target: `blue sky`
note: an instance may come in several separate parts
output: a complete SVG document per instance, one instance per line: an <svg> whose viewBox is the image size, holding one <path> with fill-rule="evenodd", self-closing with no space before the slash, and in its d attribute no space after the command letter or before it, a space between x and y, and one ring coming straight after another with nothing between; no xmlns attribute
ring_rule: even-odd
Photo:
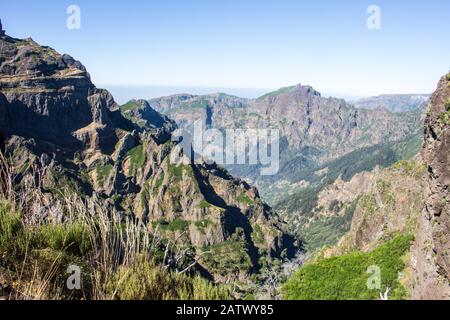
<svg viewBox="0 0 450 320"><path fill-rule="evenodd" d="M0 0L0 17L8 35L21 38L30 36L39 43L50 46L63 53L68 53L85 64L96 84L104 86L148 86L246 88L264 88L271 89L299 83L312 85L319 91L341 95L363 96L385 93L426 93L434 91L438 78L450 69L450 0L411 1L393 0L352 1L320 0L315 1L287 0L245 0L83 1L50 1ZM66 29L66 9L73 3L81 8L81 30ZM373 3L381 8L381 30L370 30L366 27L367 7Z"/></svg>

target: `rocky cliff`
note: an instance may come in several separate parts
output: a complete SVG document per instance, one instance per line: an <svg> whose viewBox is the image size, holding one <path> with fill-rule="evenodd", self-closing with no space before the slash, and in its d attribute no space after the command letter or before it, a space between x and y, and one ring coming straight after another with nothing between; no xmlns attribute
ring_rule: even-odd
<svg viewBox="0 0 450 320"><path fill-rule="evenodd" d="M420 221L417 243L415 250L416 258L415 265L417 286L413 293L414 298L423 299L450 299L450 293L450 193L449 189L450 181L450 159L449 155L450 145L450 74L446 74L440 81L437 89L432 96L425 124L425 138L422 156L427 166L427 171L424 195L425 199L425 206Z"/></svg>
<svg viewBox="0 0 450 320"><path fill-rule="evenodd" d="M378 169L368 172L358 174L348 181L337 181L320 192L317 201L320 211L309 224L318 219L332 219L336 221L346 213L345 208L354 203L353 215L350 221L350 228L335 247L322 249L313 260L339 256L345 256L355 251L372 252L397 236L415 236L407 254L402 258L405 264L404 269L397 278L408 293L408 298L415 299L450 300L449 262L449 249L450 243L448 234L450 230L449 219L449 155L450 95L450 74L441 79L435 92L431 98L425 123L425 137L421 155L410 161L401 161L389 168L382 170Z"/></svg>
<svg viewBox="0 0 450 320"><path fill-rule="evenodd" d="M180 155L177 145L171 141L171 131L176 127L172 121L156 112L144 101L134 110L121 110L107 91L95 87L83 65L68 55L61 55L51 48L41 46L31 39L19 40L4 35L0 40L0 136L7 155L13 158L19 186L23 177L29 175L32 164L45 169L46 175L42 180L42 189L48 193L72 192L96 199L112 212L138 218L167 239L176 240L186 247L191 247L200 262L201 268L217 280L247 279L249 275L259 269L259 260L263 257L280 258L282 253L292 254L293 241L282 229L282 224L269 207L262 202L256 189L244 182L231 176L220 167L204 164L195 165L186 161L180 164L170 160Z"/></svg>

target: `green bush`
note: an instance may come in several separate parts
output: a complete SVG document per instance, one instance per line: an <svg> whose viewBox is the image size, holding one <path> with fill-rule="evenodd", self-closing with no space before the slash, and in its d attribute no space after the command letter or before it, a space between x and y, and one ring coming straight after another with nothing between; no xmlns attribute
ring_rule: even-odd
<svg viewBox="0 0 450 320"><path fill-rule="evenodd" d="M354 252L340 256L327 259L322 259L317 262L306 265L294 274L285 284L282 289L283 294L285 299L294 300L354 300L352 299L370 300L379 298L379 293L385 291L387 287L391 288L391 292L390 299L402 299L406 297L406 291L398 280L398 273L404 269L405 265L402 258L409 249L413 238L410 236L398 236L369 253L359 252ZM372 275L367 273L368 268L374 265L378 266L381 271L381 289L369 289L367 285L367 280Z"/></svg>

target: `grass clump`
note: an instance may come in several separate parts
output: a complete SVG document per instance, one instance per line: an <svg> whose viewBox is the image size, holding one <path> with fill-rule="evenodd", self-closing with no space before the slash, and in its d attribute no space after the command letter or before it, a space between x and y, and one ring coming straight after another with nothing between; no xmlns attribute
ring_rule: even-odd
<svg viewBox="0 0 450 320"><path fill-rule="evenodd" d="M199 277L189 277L184 274L168 272L148 261L143 260L127 267L120 267L113 276L107 287L112 299L123 300L224 300L230 299L231 295L231 291L229 287L225 286L217 286Z"/></svg>
<svg viewBox="0 0 450 320"><path fill-rule="evenodd" d="M21 214L12 209L8 204L4 203L0 203L0 257L3 257L4 255L15 256L25 251L29 240L29 236L22 222Z"/></svg>
<svg viewBox="0 0 450 320"><path fill-rule="evenodd" d="M71 254L79 256L83 256L89 252L91 248L91 236L88 229L84 223L78 222L74 222L66 224L58 224L54 225L48 224L41 226L38 230L37 237L41 242L43 247L47 247L53 249L53 250L64 251Z"/></svg>
<svg viewBox="0 0 450 320"><path fill-rule="evenodd" d="M164 176L162 173L159 178L156 180L153 191L153 195L156 196L158 194L160 189L163 184L164 180Z"/></svg>
<svg viewBox="0 0 450 320"><path fill-rule="evenodd" d="M317 262L309 264L299 270L284 284L282 291L285 299L294 300L368 300L379 299L379 292L385 292L386 288L391 288L389 299L406 299L406 291L399 281L398 274L406 268L403 257L409 250L413 237L408 235L400 235L369 253L359 252L353 252L340 256L327 259L322 259ZM367 283L371 275L368 271L370 266L378 266L381 271L381 289L369 289Z"/></svg>
<svg viewBox="0 0 450 320"><path fill-rule="evenodd" d="M251 234L252 239L255 244L263 244L265 243L265 239L263 231L260 225L256 224L254 225L253 226L253 231Z"/></svg>

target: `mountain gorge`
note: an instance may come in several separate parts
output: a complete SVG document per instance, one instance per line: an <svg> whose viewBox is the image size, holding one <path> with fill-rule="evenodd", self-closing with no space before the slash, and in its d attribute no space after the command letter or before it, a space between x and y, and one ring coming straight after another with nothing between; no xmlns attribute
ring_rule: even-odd
<svg viewBox="0 0 450 320"><path fill-rule="evenodd" d="M16 39L2 34L0 45L0 299L6 298L131 299L208 299L245 298L326 299L379 299L383 293L391 299L450 299L449 182L450 74L443 76L434 95L388 95L349 103L341 99L324 97L310 86L299 85L280 89L256 99L245 99L221 93L201 96L183 94L146 100L134 100L119 106L108 91L95 87L83 63L29 39ZM195 120L201 120L206 129L278 129L280 133L280 170L274 176L260 176L259 165L220 165L206 161L195 162L182 153L180 140L174 139L176 129L191 130ZM67 265L81 265L86 282L79 294L58 288L64 285ZM376 289L367 287L367 271L374 266L380 269L381 279ZM35 283L52 282L47 296Z"/></svg>
<svg viewBox="0 0 450 320"><path fill-rule="evenodd" d="M172 162L179 154L176 144L171 141L171 133L176 126L174 122L147 106L139 115L141 122L133 122L125 117L109 92L95 87L83 65L68 55L61 55L51 48L42 46L30 39L21 40L2 35L0 43L0 130L5 156L11 160L17 186L25 185L31 177L51 202L64 192L74 193L99 202L110 215L141 221L167 241L178 242L192 258L203 273L218 282L243 281L260 269L260 259L280 259L282 254L292 255L295 248L293 239L283 231L283 223L260 198L257 189L234 177L215 165ZM47 218L52 213L31 211L24 213L33 221ZM64 212L56 212L55 220L64 221ZM36 176L35 168L45 171L45 176Z"/></svg>
<svg viewBox="0 0 450 320"><path fill-rule="evenodd" d="M216 94L204 96L178 95L148 100L150 106L173 119L182 127L189 127L196 120L200 120L208 127L222 130L235 128L243 129L271 128L280 130L280 170L275 176L261 177L256 166L226 166L233 173L255 184L269 203L274 204L283 199L286 194L297 190L299 184L309 183L315 171L325 164L360 149L416 138L421 131L421 122L423 118L423 107L406 113L392 113L382 108L375 110L357 109L343 100L334 98L324 98L311 87L299 85L280 89L256 99L244 99L224 94Z"/></svg>
<svg viewBox="0 0 450 320"><path fill-rule="evenodd" d="M290 232L303 239L309 249L315 249L328 244L333 244L348 230L352 212L351 205L344 218L331 216L325 219L319 212L322 208L317 199L318 194L326 187L338 180L348 181L360 173L390 166L400 160L413 158L421 149L423 137L422 132L425 108L424 97L392 96L390 100L380 101L380 106L372 110L358 108L342 99L322 97L320 93L308 86L297 85L280 89L255 99L245 99L220 93L202 96L183 94L147 100L149 106L175 120L179 126L189 131L195 121L200 120L206 128L220 129L223 133L226 129L249 129L268 128L280 130L280 169L275 175L261 177L258 165L224 165L232 174L241 177L258 188L264 200L274 207L288 223ZM409 108L407 112L391 112L387 109L397 110L397 105L403 105L404 100L415 104ZM130 116L133 109L140 110L138 103L131 101L123 107Z"/></svg>

